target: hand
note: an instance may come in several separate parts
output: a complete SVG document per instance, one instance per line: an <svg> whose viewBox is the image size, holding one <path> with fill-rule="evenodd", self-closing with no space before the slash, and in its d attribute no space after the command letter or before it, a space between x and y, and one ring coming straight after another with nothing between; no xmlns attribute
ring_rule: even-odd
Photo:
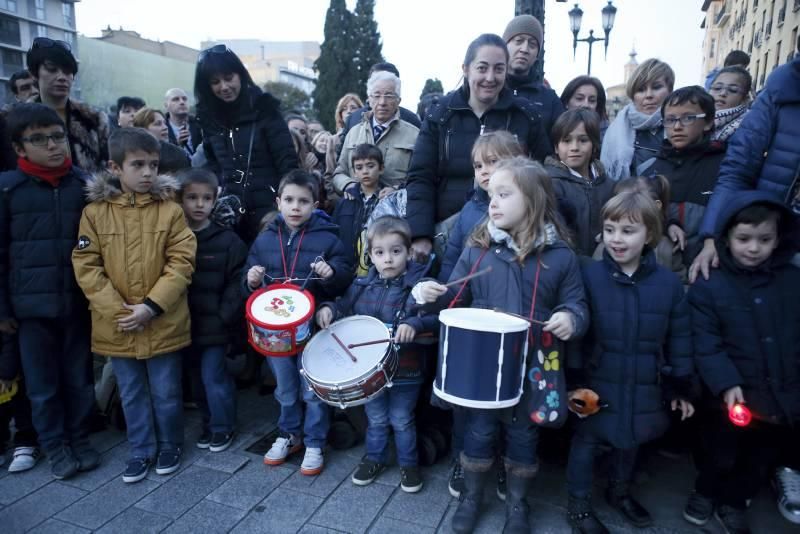
<svg viewBox="0 0 800 534"><path fill-rule="evenodd" d="M343 195L344 199L349 200L354 200L358 194L359 187L359 183L351 182L344 188Z"/></svg>
<svg viewBox="0 0 800 534"><path fill-rule="evenodd" d="M395 189L391 187L384 187L379 191L378 195L378 199L381 200L387 196L395 191Z"/></svg>
<svg viewBox="0 0 800 534"><path fill-rule="evenodd" d="M12 334L16 333L18 326L17 322L14 318L10 318L0 322L0 332L8 334Z"/></svg>
<svg viewBox="0 0 800 534"><path fill-rule="evenodd" d="M543 328L544 331L550 332L562 341L566 341L571 338L575 330L574 321L571 312L557 312L552 315Z"/></svg>
<svg viewBox="0 0 800 534"><path fill-rule="evenodd" d="M190 133L187 127L185 126L184 126L180 128L177 140L179 145L186 145L188 142Z"/></svg>
<svg viewBox="0 0 800 534"><path fill-rule="evenodd" d="M673 252L679 250L684 251L686 243L686 238L684 230L677 225L673 224L669 226L667 231L669 239L674 243Z"/></svg>
<svg viewBox="0 0 800 534"><path fill-rule="evenodd" d="M400 344L412 342L416 336L416 330L408 324L400 324L397 329L395 333L395 342Z"/></svg>
<svg viewBox="0 0 800 534"><path fill-rule="evenodd" d="M704 279L708 280L711 267L715 268L719 268L719 257L717 253L713 239L707 237L704 241L703 248L693 261L689 269L689 282L694 283L697 278L698 274L702 273Z"/></svg>
<svg viewBox="0 0 800 534"><path fill-rule="evenodd" d="M671 410L673 411L680 410L681 414L681 421L690 418L695 412L693 405L689 402L685 400L681 399L673 399L671 402Z"/></svg>
<svg viewBox="0 0 800 534"><path fill-rule="evenodd" d="M310 265L312 270L322 278L327 279L331 278L334 274L333 268L323 260L320 260L311 264Z"/></svg>
<svg viewBox="0 0 800 534"><path fill-rule="evenodd" d="M417 286L419 289L419 298L425 303L432 303L447 292L447 287L435 281L429 281L420 282Z"/></svg>
<svg viewBox="0 0 800 534"><path fill-rule="evenodd" d="M122 304L125 309L130 311L130 313L117 320L118 328L123 331L128 332L140 330L153 318L155 314L151 308L145 304L134 304L136 305Z"/></svg>
<svg viewBox="0 0 800 534"><path fill-rule="evenodd" d="M433 249L432 241L426 237L418 238L412 241L411 252L412 259L418 263L425 264Z"/></svg>
<svg viewBox="0 0 800 534"><path fill-rule="evenodd" d="M333 319L333 313L330 307L324 306L317 311L316 317L316 321L319 327L324 329L328 327L331 323Z"/></svg>
<svg viewBox="0 0 800 534"><path fill-rule="evenodd" d="M726 390L723 394L723 399L729 411L736 404L741 404L745 403L741 386L736 386Z"/></svg>
<svg viewBox="0 0 800 534"><path fill-rule="evenodd" d="M255 290L263 284L263 280L266 273L265 267L259 265L255 265L248 270L247 275L247 284L251 290Z"/></svg>

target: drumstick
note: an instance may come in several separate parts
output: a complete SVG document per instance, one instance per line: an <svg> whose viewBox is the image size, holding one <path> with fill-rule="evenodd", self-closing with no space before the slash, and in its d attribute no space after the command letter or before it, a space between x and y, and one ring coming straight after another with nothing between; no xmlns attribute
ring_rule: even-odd
<svg viewBox="0 0 800 534"><path fill-rule="evenodd" d="M383 339L378 339L364 342L349 344L346 346L351 349L354 348L372 345L392 342L394 338L385 338ZM418 335L415 339L420 338L429 337L433 337L433 333L423 333Z"/></svg>
<svg viewBox="0 0 800 534"><path fill-rule="evenodd" d="M515 317L519 318L531 323L540 325L545 326L547 322L537 320L530 318L528 318L518 314L502 310L498 308L494 308L493 311L500 313L511 315Z"/></svg>
<svg viewBox="0 0 800 534"><path fill-rule="evenodd" d="M471 279L488 273L493 269L490 265L484 269L455 280L449 282L443 285L446 287L455 286L453 285L458 285Z"/></svg>
<svg viewBox="0 0 800 534"><path fill-rule="evenodd" d="M331 332L331 335L333 338L352 360L354 363L358 361L357 360L356 358L353 354L334 332Z"/></svg>

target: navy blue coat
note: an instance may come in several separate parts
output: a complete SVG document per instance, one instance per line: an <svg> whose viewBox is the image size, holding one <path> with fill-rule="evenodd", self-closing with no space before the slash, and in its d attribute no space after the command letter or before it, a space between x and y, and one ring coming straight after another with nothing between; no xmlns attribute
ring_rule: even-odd
<svg viewBox="0 0 800 534"><path fill-rule="evenodd" d="M553 125L558 118L565 110L563 103L553 89L544 86L544 84L536 79L536 70L532 67L527 75L518 76L509 71L506 76L506 87L512 91L514 95L524 98L532 103L535 109L542 119L545 130L548 136L551 134Z"/></svg>
<svg viewBox="0 0 800 534"><path fill-rule="evenodd" d="M589 385L609 406L580 422L582 432L588 432L617 448L627 449L654 439L667 429L669 422L665 401L675 397L687 398L693 372L690 315L682 284L676 275L658 264L654 254L648 249L638 270L629 278L605 251L603 261L584 263L583 276L592 319L591 331L583 340L584 367ZM662 392L662 380L667 381L672 391Z"/></svg>
<svg viewBox="0 0 800 534"><path fill-rule="evenodd" d="M480 221L486 217L488 212L489 200L487 192L477 186L470 195L469 199L459 213L457 220L450 232L438 278L443 281L449 280L450 275L462 252L469 236Z"/></svg>
<svg viewBox="0 0 800 534"><path fill-rule="evenodd" d="M17 170L0 173L0 287L0 318L30 319L35 318L64 318L88 311L88 304L76 281L72 263L72 252L77 242L79 221L86 202L84 188L87 176L74 166L55 188L43 181Z"/></svg>
<svg viewBox="0 0 800 534"><path fill-rule="evenodd" d="M713 236L717 219L724 208L740 191L755 189L772 192L788 205L797 188L800 171L800 79L800 56L776 69L769 77L765 86L744 118L739 128L729 140L727 153L720 167L719 178L712 198L708 205L700 232L703 237Z"/></svg>
<svg viewBox="0 0 800 534"><path fill-rule="evenodd" d="M697 366L704 383L715 397L714 408L723 408L719 396L732 386L741 386L746 403L756 417L775 422L797 423L800 419L800 269L790 264L792 253L789 240L785 239L766 264L756 269L745 269L736 264L722 238L717 238L717 249L720 254L720 269L712 269L708 281L701 277L690 287L689 296L692 313L694 341ZM723 234L729 220L741 209L756 202L767 202L789 215L780 198L767 192L751 191L733 197L718 219L718 234Z"/></svg>

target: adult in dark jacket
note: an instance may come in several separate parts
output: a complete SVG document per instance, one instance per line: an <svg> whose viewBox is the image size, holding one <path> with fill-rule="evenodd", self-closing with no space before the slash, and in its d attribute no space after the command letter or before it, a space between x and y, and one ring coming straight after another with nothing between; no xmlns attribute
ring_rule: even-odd
<svg viewBox="0 0 800 534"><path fill-rule="evenodd" d="M208 165L220 179L224 193L236 195L241 200L243 215L237 227L237 233L247 242L252 242L257 234L260 220L269 211L274 209L276 193L280 179L291 170L298 167L297 157L288 128L281 115L278 99L258 88L237 56L224 45L216 45L200 53L195 75L195 97L204 139L203 145Z"/></svg>
<svg viewBox="0 0 800 534"><path fill-rule="evenodd" d="M168 136L169 143L182 147L190 157L203 142L202 131L200 124L196 117L189 115L189 107L188 96L184 90L179 88L171 88L165 94L165 117L169 129Z"/></svg>
<svg viewBox="0 0 800 534"><path fill-rule="evenodd" d="M411 226L414 239L412 248L415 254L430 254L435 225L453 215L462 207L464 199L473 186L474 175L471 156L472 144L483 131L507 130L516 136L524 151L540 161L551 151L541 119L530 102L512 95L511 91L504 88L508 58L508 51L501 37L491 34L482 34L468 46L463 66L465 82L462 87L440 98L438 103L432 107L424 122L417 139L409 168L407 187L408 199L406 218Z"/></svg>

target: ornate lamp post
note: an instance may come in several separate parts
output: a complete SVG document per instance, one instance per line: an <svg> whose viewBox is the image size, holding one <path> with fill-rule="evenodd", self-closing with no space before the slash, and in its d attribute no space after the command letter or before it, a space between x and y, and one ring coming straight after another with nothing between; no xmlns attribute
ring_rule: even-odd
<svg viewBox="0 0 800 534"><path fill-rule="evenodd" d="M602 10L602 24L605 35L605 38L596 38L593 34L593 30L590 29L588 38L578 38L578 34L580 30L583 13L583 11L576 3L573 9L569 11L570 27L574 37L573 44L573 54L575 55L578 42L585 42L589 44L589 49L587 74L591 75L592 46L595 42L604 41L605 45L605 51L606 57L609 41L609 35L613 27L617 9L612 3L612 0L608 0L608 4Z"/></svg>

